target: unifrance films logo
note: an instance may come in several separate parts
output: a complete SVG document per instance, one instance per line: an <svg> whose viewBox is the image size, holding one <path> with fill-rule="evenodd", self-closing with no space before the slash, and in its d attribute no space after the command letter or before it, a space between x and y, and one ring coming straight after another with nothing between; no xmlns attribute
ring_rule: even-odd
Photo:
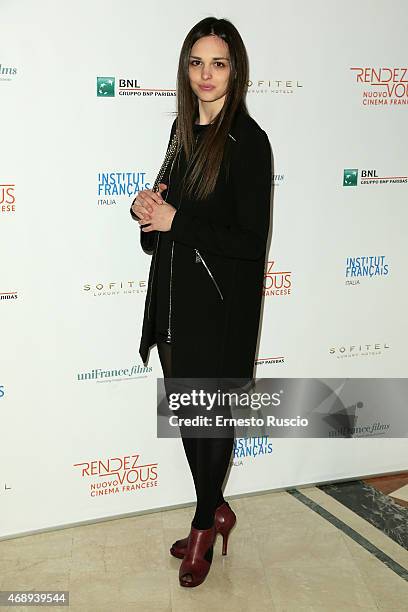
<svg viewBox="0 0 408 612"><path fill-rule="evenodd" d="M355 187L359 185L380 185L402 183L408 183L408 175L393 175L381 173L384 176L379 176L379 171L375 169L362 169L360 172L360 182L359 179L359 169L355 168L348 168L343 170L343 187Z"/></svg>
<svg viewBox="0 0 408 612"><path fill-rule="evenodd" d="M292 279L291 278L291 271L279 270L273 269L275 261L266 261L266 270L264 275L263 288L263 295L268 297L275 296L277 297L291 294Z"/></svg>
<svg viewBox="0 0 408 612"><path fill-rule="evenodd" d="M158 486L158 463L152 463L142 464L140 460L140 454L122 456L103 459L97 459L74 464L73 467L77 468L81 479L87 484L90 497L96 497L132 493Z"/></svg>
<svg viewBox="0 0 408 612"><path fill-rule="evenodd" d="M359 87L361 91L361 102L363 106L393 106L408 105L408 67L351 67L355 82Z"/></svg>
<svg viewBox="0 0 408 612"><path fill-rule="evenodd" d="M129 198L133 199L140 191L151 188L151 183L146 181L146 172L140 171L135 172L99 172L97 178L97 202L98 206L110 206L118 204L120 198L125 198L130 208Z"/></svg>
<svg viewBox="0 0 408 612"><path fill-rule="evenodd" d="M356 402L348 406L344 406L341 412L340 419L338 426L329 431L329 438L336 438L340 437L353 438L362 437L366 438L371 437L378 437L386 435L390 430L391 424L376 420L372 420L371 415L372 413L370 405L365 406L365 402L361 400L357 400Z"/></svg>
<svg viewBox="0 0 408 612"><path fill-rule="evenodd" d="M15 212L15 200L16 202L15 193L15 183L0 183L0 215Z"/></svg>
<svg viewBox="0 0 408 612"><path fill-rule="evenodd" d="M141 366L138 364L134 364L129 367L123 368L114 368L105 370L98 368L93 369L87 372L83 372L77 373L77 381L91 381L99 383L127 381L127 380L134 379L144 378L147 374L152 372L152 366Z"/></svg>
<svg viewBox="0 0 408 612"><path fill-rule="evenodd" d="M171 97L176 97L176 90L172 89L154 86L150 87L140 83L138 79L130 78L116 78L115 76L105 77L98 76L96 89L97 97L113 98L117 95L122 97L124 96L138 98Z"/></svg>
<svg viewBox="0 0 408 612"><path fill-rule="evenodd" d="M360 279L371 279L388 276L389 272L389 263L386 262L385 255L378 255L376 256L370 256L348 257L346 259L345 269L346 285L355 285L360 284Z"/></svg>
<svg viewBox="0 0 408 612"><path fill-rule="evenodd" d="M254 460L266 455L271 454L273 450L272 443L267 435L262 437L248 437L235 438L233 446L232 462L234 467L238 467L244 465L245 460Z"/></svg>

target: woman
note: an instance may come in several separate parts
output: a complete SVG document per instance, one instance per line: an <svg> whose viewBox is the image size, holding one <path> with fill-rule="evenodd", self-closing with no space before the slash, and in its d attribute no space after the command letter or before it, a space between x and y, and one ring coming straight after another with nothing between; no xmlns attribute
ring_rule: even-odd
<svg viewBox="0 0 408 612"><path fill-rule="evenodd" d="M153 253L149 276L140 347L141 358L146 364L150 348L156 341L164 377L191 377L248 380L252 378L259 325L267 238L269 229L272 167L270 143L266 134L248 113L244 99L249 76L247 53L240 34L228 20L208 17L195 25L188 34L181 49L177 79L177 116L172 125L166 158L167 168L157 189L140 191L132 204L131 213L141 226L141 244L145 251ZM214 542L217 532L223 535L223 555L227 552L228 535L237 518L223 497L221 489L227 470L233 445L233 433L230 429L222 438L188 438L181 432L183 444L196 489L197 506L188 537L173 543L170 553L182 559L178 580L182 586L192 587L204 582L211 565Z"/></svg>

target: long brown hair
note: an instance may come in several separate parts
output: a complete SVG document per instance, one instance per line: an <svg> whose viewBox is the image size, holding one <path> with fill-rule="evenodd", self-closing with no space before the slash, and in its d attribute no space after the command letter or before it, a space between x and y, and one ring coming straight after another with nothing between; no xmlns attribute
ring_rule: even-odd
<svg viewBox="0 0 408 612"><path fill-rule="evenodd" d="M236 112L240 110L248 114L245 99L249 78L249 64L246 49L239 32L229 20L212 17L208 17L195 24L187 35L183 43L180 54L177 76L177 134L179 146L183 146L188 166L184 181L184 188L187 195L199 199L205 199L214 191L226 145L228 134ZM230 72L225 101L222 108L211 125L208 126L200 139L199 145L195 149L195 137L193 131L193 125L199 114L198 100L190 85L189 72L189 66L191 50L197 40L214 33L228 44L230 59Z"/></svg>

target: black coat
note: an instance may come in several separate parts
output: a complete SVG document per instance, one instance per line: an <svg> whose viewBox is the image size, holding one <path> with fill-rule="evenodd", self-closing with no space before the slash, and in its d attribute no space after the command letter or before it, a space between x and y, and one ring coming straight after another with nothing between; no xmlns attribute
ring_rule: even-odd
<svg viewBox="0 0 408 612"><path fill-rule="evenodd" d="M226 172L225 153L214 193L205 201L194 201L184 197L180 203L172 199L172 173L185 169L185 157L183 149L176 164L169 167L161 181L169 185L164 199L178 208L168 235L173 243L171 294L172 372L173 377L203 377L252 378L260 319L266 248L270 220L272 169L271 149L268 137L253 118L240 109L235 116L227 143L230 156L229 173ZM154 250L150 268L139 353L145 365L150 347L154 344L155 280L155 247L160 231L146 233L141 231L141 245L147 251L153 246ZM175 120L171 130L169 143L175 130Z"/></svg>

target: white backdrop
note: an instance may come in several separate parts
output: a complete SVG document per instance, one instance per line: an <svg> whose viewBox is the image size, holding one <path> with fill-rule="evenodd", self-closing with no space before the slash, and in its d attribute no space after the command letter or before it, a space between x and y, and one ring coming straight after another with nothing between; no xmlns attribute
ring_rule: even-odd
<svg viewBox="0 0 408 612"><path fill-rule="evenodd" d="M275 189L272 236L265 279L266 294L256 373L257 377L405 377L407 357L406 293L407 149L408 78L405 28L407 9L405 2L367 1L259 1L250 5L229 1L207 2L205 12L188 2L175 3L92 0L17 2L0 0L0 255L0 313L1 355L0 388L1 449L0 482L1 536L190 502L195 496L181 441L156 439L156 378L162 375L155 347L146 370L137 354L150 259L139 247L139 228L128 213L136 190L151 186L164 155L175 106L176 69L182 41L194 23L211 14L230 19L240 30L250 57L250 84L247 98L248 110L270 137L275 159ZM239 441L225 492L229 495L407 469L407 440L368 439ZM379 257L371 267L347 266L348 258ZM111 192L106 194L102 175L108 173ZM111 373L91 378L93 369Z"/></svg>

